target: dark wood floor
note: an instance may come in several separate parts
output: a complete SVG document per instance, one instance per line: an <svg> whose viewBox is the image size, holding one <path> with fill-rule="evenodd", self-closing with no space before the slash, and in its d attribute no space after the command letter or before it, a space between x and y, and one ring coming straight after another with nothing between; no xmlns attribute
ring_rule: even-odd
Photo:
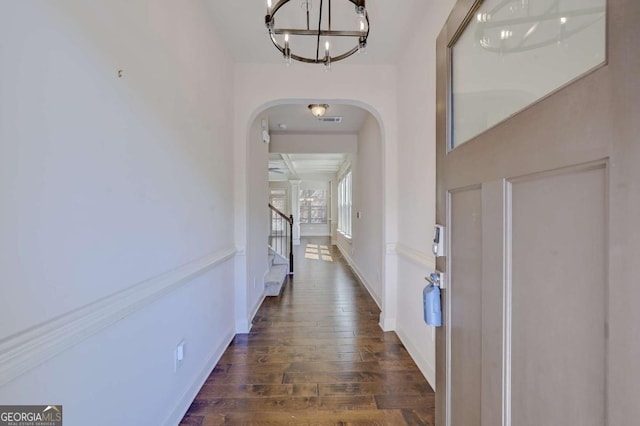
<svg viewBox="0 0 640 426"><path fill-rule="evenodd" d="M328 239L305 239L296 250L296 277L286 283L281 296L267 298L257 315L250 333L236 336L192 404L180 425L216 425L227 424L262 425L433 425L435 394L393 332L383 333L378 325L380 311L365 289L354 276L337 250L328 244Z"/></svg>

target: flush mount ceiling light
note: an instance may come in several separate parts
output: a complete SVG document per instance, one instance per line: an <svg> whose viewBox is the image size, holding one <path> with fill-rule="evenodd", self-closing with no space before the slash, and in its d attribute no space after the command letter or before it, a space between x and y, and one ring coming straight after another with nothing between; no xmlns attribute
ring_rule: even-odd
<svg viewBox="0 0 640 426"><path fill-rule="evenodd" d="M311 111L312 114L317 118L319 118L325 115L326 111L329 107L329 105L325 104L312 104L308 105L308 107Z"/></svg>
<svg viewBox="0 0 640 426"><path fill-rule="evenodd" d="M332 28L332 0L316 0L317 8L313 8L313 0L301 0L302 14L296 11L300 18L300 27L280 28L275 28L275 15L292 0L267 0L267 13L265 20L271 40L276 48L282 53L286 64L290 64L292 59L300 62L318 64L324 64L326 69L330 69L331 63L347 58L356 53L362 53L366 47L369 33L369 20L365 5L365 0L338 0L342 2L352 3L355 8L354 19L352 20L340 15L341 23L352 22L352 28L347 28L336 30ZM293 54L293 50L297 51L302 49L301 46L310 44L302 39L310 38L314 41L312 50L307 50L303 53ZM354 39L355 48L349 45L346 49L342 49L344 39ZM311 19L317 17L317 25L315 19L312 26ZM332 55L332 45L333 51L342 50ZM321 44L324 48L324 52L321 52ZM315 56L311 55L315 50Z"/></svg>

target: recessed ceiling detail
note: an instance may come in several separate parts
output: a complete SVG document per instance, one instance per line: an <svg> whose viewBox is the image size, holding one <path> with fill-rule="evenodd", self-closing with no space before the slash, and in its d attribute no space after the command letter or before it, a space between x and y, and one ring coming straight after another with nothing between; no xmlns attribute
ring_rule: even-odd
<svg viewBox="0 0 640 426"><path fill-rule="evenodd" d="M348 154L279 154L273 153L269 155L269 173L271 180L277 180L286 179L297 176L324 174L334 174L338 172L348 158Z"/></svg>

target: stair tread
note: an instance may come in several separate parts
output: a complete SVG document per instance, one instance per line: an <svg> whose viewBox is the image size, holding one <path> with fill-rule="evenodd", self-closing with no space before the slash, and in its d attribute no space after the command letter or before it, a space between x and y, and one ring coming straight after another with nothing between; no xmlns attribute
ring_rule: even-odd
<svg viewBox="0 0 640 426"><path fill-rule="evenodd" d="M279 254L276 254L273 259L272 262L274 265L288 265L289 261L288 259Z"/></svg>
<svg viewBox="0 0 640 426"><path fill-rule="evenodd" d="M272 265L269 271L265 277L265 282L278 282L282 281L288 272L288 265Z"/></svg>
<svg viewBox="0 0 640 426"><path fill-rule="evenodd" d="M273 264L264 279L265 293L268 296L279 296L284 284L285 279L289 271L288 265L281 265Z"/></svg>

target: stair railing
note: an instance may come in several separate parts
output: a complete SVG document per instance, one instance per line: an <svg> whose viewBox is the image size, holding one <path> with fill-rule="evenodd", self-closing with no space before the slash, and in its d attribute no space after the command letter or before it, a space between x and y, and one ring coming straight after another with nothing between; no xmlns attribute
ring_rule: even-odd
<svg viewBox="0 0 640 426"><path fill-rule="evenodd" d="M293 224L294 222L293 215L288 216L269 203L270 228L269 241L269 246L277 253L284 258L289 260L289 274L293 274L293 263L294 259L293 250Z"/></svg>

